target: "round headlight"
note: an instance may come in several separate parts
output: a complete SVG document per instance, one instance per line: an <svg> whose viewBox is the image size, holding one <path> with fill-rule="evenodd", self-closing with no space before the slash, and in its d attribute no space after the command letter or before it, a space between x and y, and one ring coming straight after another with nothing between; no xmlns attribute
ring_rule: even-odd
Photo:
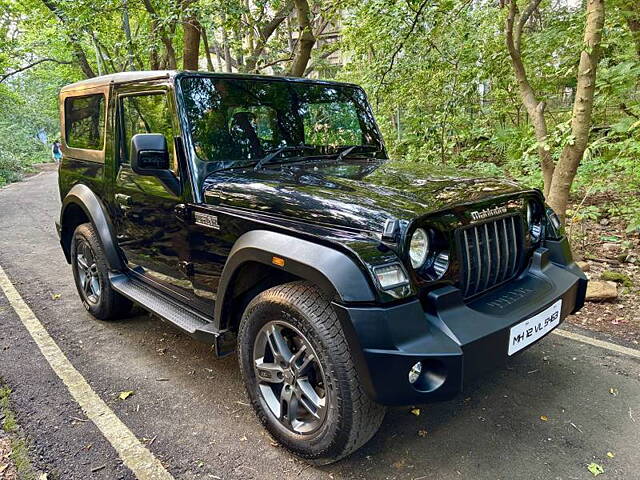
<svg viewBox="0 0 640 480"><path fill-rule="evenodd" d="M420 268L426 261L429 248L429 238L427 232L421 228L417 228L413 234L411 239L409 252L410 256L411 264L414 269Z"/></svg>

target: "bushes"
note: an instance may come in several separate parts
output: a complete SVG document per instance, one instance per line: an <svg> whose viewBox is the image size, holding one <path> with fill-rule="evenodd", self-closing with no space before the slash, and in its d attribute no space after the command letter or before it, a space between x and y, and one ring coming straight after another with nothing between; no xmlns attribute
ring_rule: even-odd
<svg viewBox="0 0 640 480"><path fill-rule="evenodd" d="M4 85L0 85L0 186L19 180L26 172L30 171L34 164L50 161L49 145L43 145L37 138L38 131L42 128L47 132L49 142L53 141L57 128L56 121L51 119L48 115L43 115L40 107L31 103L29 98L25 98L14 90Z"/></svg>

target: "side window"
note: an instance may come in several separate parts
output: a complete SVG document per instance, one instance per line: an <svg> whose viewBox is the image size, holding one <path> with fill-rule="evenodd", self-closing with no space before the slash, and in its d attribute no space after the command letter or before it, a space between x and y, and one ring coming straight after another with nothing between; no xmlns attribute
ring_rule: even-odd
<svg viewBox="0 0 640 480"><path fill-rule="evenodd" d="M125 96L121 98L121 112L123 139L121 163L129 164L129 150L131 139L134 135L142 133L159 133L164 135L167 141L171 167L174 172L178 172L174 149L174 134L167 96L164 92L149 94Z"/></svg>
<svg viewBox="0 0 640 480"><path fill-rule="evenodd" d="M69 97L65 99L65 137L66 143L69 147L74 148L96 150L102 150L104 143L105 99L103 94L99 94L81 97Z"/></svg>

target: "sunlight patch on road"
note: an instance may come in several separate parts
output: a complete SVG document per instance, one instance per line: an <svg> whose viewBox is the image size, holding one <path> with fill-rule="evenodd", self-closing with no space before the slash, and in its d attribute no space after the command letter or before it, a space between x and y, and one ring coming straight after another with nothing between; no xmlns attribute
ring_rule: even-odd
<svg viewBox="0 0 640 480"><path fill-rule="evenodd" d="M156 457L148 450L95 392L80 373L73 366L17 291L2 268L0 266L0 288L4 293L10 304L37 345L52 369L64 383L71 394L88 418L93 422L116 451L124 463L134 474L139 480L173 480L173 478Z"/></svg>

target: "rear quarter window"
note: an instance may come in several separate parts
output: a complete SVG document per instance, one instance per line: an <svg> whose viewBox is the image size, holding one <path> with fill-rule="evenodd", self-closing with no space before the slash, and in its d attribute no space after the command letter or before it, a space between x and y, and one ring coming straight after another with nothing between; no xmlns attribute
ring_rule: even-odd
<svg viewBox="0 0 640 480"><path fill-rule="evenodd" d="M65 99L65 138L67 146L73 148L96 150L102 150L104 143L105 107L105 98L103 94L97 94L80 97L69 97Z"/></svg>

